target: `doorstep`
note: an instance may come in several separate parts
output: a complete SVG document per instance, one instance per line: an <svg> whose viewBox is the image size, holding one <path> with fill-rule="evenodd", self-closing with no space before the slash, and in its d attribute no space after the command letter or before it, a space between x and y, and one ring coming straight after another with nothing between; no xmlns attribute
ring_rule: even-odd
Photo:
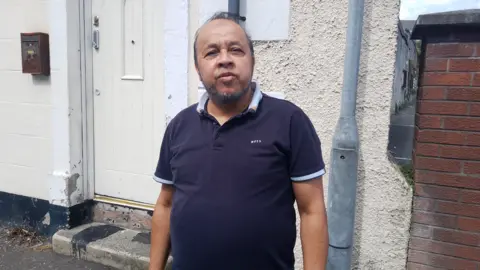
<svg viewBox="0 0 480 270"><path fill-rule="evenodd" d="M64 255L72 256L81 259L94 262L113 267L117 269L132 270L148 269L150 245L150 233L128 229L109 224L97 223L91 223L68 230L61 230L55 233L52 239L52 244L54 252ZM170 257L167 264L166 270L171 269L171 264L172 258Z"/></svg>

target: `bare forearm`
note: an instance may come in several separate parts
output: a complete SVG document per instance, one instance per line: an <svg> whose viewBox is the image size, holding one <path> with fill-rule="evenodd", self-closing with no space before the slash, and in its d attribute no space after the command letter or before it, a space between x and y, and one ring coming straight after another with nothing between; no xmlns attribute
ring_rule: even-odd
<svg viewBox="0 0 480 270"><path fill-rule="evenodd" d="M306 213L300 214L301 220L301 226L300 230L303 253L304 266L304 270L321 270L326 269L328 246L328 230L324 213Z"/></svg>
<svg viewBox="0 0 480 270"><path fill-rule="evenodd" d="M151 245L150 256L150 270L164 270L170 251L170 213L171 207L161 206L163 207L157 207L152 217Z"/></svg>

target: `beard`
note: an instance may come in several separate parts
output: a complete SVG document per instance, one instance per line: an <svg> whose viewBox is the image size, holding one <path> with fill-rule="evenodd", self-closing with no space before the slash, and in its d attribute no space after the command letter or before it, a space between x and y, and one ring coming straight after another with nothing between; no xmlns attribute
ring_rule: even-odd
<svg viewBox="0 0 480 270"><path fill-rule="evenodd" d="M202 83L204 84L206 91L208 94L211 100L216 104L222 105L226 105L233 104L240 100L248 91L250 87L251 83L250 81L246 87L231 93L223 93L219 91L218 90L215 85L216 84L209 85L205 84L202 79Z"/></svg>

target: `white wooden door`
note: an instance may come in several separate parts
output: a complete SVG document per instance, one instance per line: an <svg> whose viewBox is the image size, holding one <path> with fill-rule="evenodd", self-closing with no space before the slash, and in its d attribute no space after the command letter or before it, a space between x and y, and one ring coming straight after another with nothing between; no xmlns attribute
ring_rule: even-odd
<svg viewBox="0 0 480 270"><path fill-rule="evenodd" d="M154 204L161 186L152 179L165 126L163 79L163 15L161 1L157 0L92 0L93 31L98 30L98 48L93 50L94 110L94 134L95 194L150 204Z"/></svg>

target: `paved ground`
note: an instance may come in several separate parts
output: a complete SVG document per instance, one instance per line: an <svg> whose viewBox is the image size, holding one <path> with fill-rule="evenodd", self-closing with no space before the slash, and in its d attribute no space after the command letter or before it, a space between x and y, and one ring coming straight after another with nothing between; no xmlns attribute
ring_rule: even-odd
<svg viewBox="0 0 480 270"><path fill-rule="evenodd" d="M101 270L114 269L97 264L76 259L72 257L59 255L53 252L50 244L43 238L29 232L21 229L5 228L0 225L0 269L5 270L17 270L21 269L30 270L52 270L54 269L83 270L87 269L92 270Z"/></svg>

